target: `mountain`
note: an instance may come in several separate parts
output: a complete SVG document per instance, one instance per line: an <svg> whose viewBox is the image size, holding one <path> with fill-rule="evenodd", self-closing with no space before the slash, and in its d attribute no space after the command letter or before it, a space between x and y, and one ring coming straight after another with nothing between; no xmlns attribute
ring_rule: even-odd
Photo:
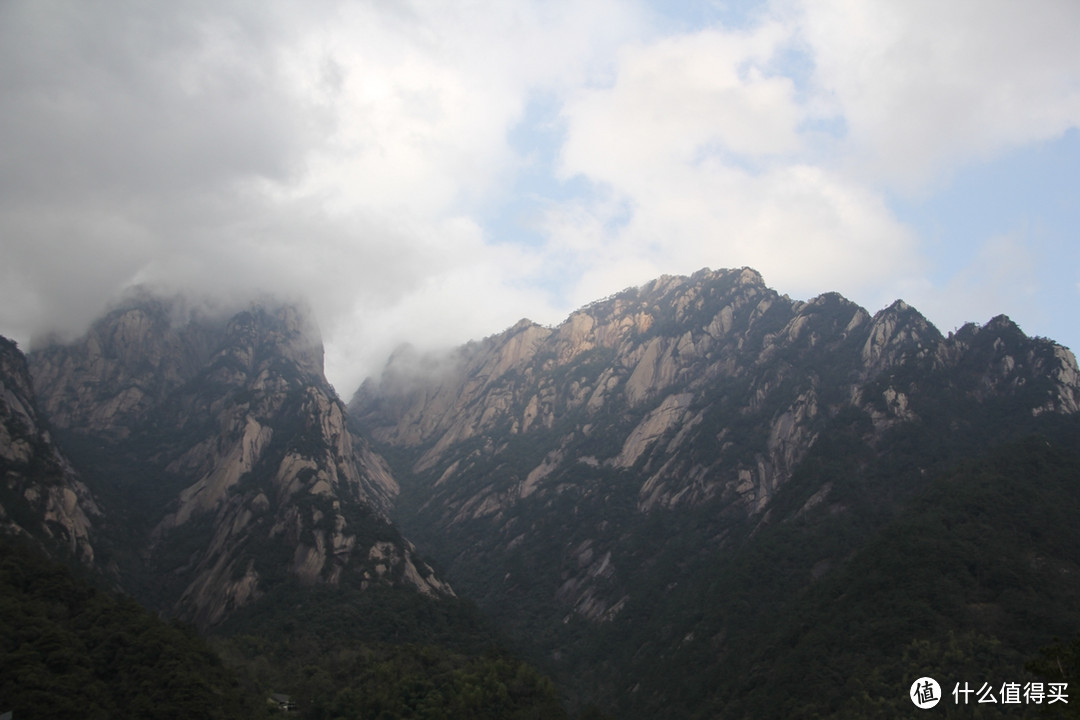
<svg viewBox="0 0 1080 720"><path fill-rule="evenodd" d="M499 647L500 638L421 558L386 515L399 489L384 460L346 426L344 406L324 377L319 333L301 307L265 300L230 315L201 310L182 299L138 293L105 315L81 338L40 348L27 358L8 340L0 340L0 397L3 531L0 541L0 657L8 672L0 686L5 709L36 717L251 717L276 714L283 695L299 717L566 718L552 682ZM80 579L45 555L77 563Z"/></svg>
<svg viewBox="0 0 1080 720"><path fill-rule="evenodd" d="M774 708L793 708L780 701L758 644L779 641L775 629L796 621L837 626L816 593L894 553L886 538L912 519L910 513L968 460L1038 433L1062 453L1076 448L1080 379L1073 353L1049 340L1028 337L1004 315L945 335L901 300L873 315L834 292L801 303L776 293L750 268L663 278L584 307L554 329L523 320L505 332L437 356L401 348L378 379L364 383L350 403L350 418L389 461L402 488L393 517L452 582L573 688L578 698L597 698L625 717L783 716L751 701L768 689ZM1080 598L1071 570L1080 559L1067 545L1045 544L1060 528L1034 522L1018 531L1030 556L1063 568L1066 596ZM1035 488L1033 516L1043 517L1046 502L1072 508L1076 478L1063 471L1062 489L1051 498ZM953 614L957 628L982 639L999 637L991 624ZM808 647L804 661L828 663L826 648L844 641L831 635ZM997 608L978 579L957 601ZM1052 630L1080 627L1080 616L1058 604ZM1052 639L1051 625L1042 625L1015 654ZM999 626L1020 624L1015 605L1008 605ZM730 714L718 713L717 698L730 700ZM880 597L860 594L860 611ZM889 687L906 694L902 679L890 678ZM892 621L910 628L910 616L900 613ZM749 671L740 661L756 657L761 664Z"/></svg>
<svg viewBox="0 0 1080 720"><path fill-rule="evenodd" d="M34 539L43 549L63 554L89 565L95 561L94 547L97 531L95 525L101 514L94 497L54 441L48 427L39 414L25 357L11 340L0 337L0 497L0 526L6 533Z"/></svg>
<svg viewBox="0 0 1080 720"><path fill-rule="evenodd" d="M224 318L189 308L183 300L137 295L96 322L83 338L30 353L29 364L40 407L97 498L104 517L101 546L119 584L147 604L208 629L284 583L339 585L345 579L359 588L381 585L403 586L431 596L452 595L385 516L398 488L384 461L345 427L345 408L323 375L321 340L306 314L292 305L261 303Z"/></svg>
<svg viewBox="0 0 1080 720"><path fill-rule="evenodd" d="M171 712L210 718L251 717L254 706L238 691L237 681L203 641L189 630L171 625L129 599L103 587L100 548L107 529L107 519L95 497L53 437L48 424L39 411L25 357L12 342L0 336L0 604L5 609L0 616L0 705L18 717L105 718L118 716L172 717Z"/></svg>
<svg viewBox="0 0 1080 720"><path fill-rule="evenodd" d="M915 677L936 676L946 694L957 683L1064 682L1073 677L1073 645L1039 649L1080 629L1080 380L1073 354L1050 340L1028 337L1004 315L944 335L902 300L873 314L832 292L801 303L768 288L758 272L745 268L663 278L586 306L553 328L523 320L504 332L438 355L404 347L344 405L324 378L319 333L303 308L266 299L233 312L212 311L180 298L134 293L74 341L48 344L24 357L13 343L0 340L0 526L17 540L0 564L5 605L18 612L0 619L0 652L28 668L17 676L25 713L46 708L50 687L69 687L99 710L147 700L132 664L145 653L160 715L228 697L229 715L262 705L269 693L290 693L302 717L567 717L552 683L519 658L523 656L555 678L570 716L637 718L893 717L910 712L908 691ZM192 623L208 637L212 651L180 623L158 624L109 592L73 585L35 551L70 563L99 586L118 588L159 614ZM172 645L183 645L184 682L202 688L193 706L165 682ZM204 679L196 667L215 668L222 660L221 685ZM1015 707L979 707L981 717L1007 717Z"/></svg>

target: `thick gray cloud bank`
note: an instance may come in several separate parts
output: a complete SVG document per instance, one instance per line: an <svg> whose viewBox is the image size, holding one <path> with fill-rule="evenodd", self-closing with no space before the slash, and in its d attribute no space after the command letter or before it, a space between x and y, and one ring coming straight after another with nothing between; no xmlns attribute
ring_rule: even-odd
<svg viewBox="0 0 1080 720"><path fill-rule="evenodd" d="M939 279L926 243L892 208L889 197L933 193L957 169L1027 145L1056 140L1080 122L1080 57L1072 34L1080 24L1076 2L780 2L759 4L736 26L721 17L687 20L635 2L184 2L3 0L0 5L0 332L26 343L46 333L76 334L126 288L144 285L237 303L262 292L307 300L323 328L330 379L347 395L403 339L434 347L497 332L522 316L553 323L572 307L665 272L687 273L702 267L756 266L780 291L808 295L835 288L872 307L902 295L946 324L1034 305L1031 276L1007 290L985 281L1006 268L1039 268L1027 243L1007 228L961 250L972 258Z"/></svg>

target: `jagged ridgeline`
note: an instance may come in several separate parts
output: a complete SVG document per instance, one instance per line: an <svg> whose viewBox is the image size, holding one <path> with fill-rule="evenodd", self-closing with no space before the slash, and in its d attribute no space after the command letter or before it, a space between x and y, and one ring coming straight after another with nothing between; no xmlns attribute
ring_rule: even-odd
<svg viewBox="0 0 1080 720"><path fill-rule="evenodd" d="M970 682L1018 677L1039 646L1080 629L1080 546L1072 541L1080 487L1076 461L1080 378L1073 353L1049 340L1028 337L1004 315L946 336L901 300L873 315L834 292L803 303L775 293L753 269L739 269L663 278L583 308L553 329L522 321L505 332L437 356L401 349L378 379L365 383L350 402L350 418L389 460L402 489L392 516L459 591L477 602L569 688L576 701L595 700L621 717L701 717L876 716L908 712L907 689L920 674L972 671ZM980 470L962 464L980 457Z"/></svg>
<svg viewBox="0 0 1080 720"><path fill-rule="evenodd" d="M524 654L556 677L571 714L596 717L596 705L619 718L893 717L909 713L908 687L925 674L943 683L1024 682L1035 673L1072 672L1067 648L1040 660L1039 648L1080 629L1080 378L1073 353L1047 339L1029 338L1004 315L945 336L900 300L873 315L833 292L802 303L776 293L751 269L663 278L580 309L554 329L523 321L505 332L437 356L404 349L344 407L323 375L321 340L304 310L267 301L236 312L211 313L172 297L136 296L114 308L78 340L42 347L25 358L12 343L0 339L0 527L32 550L61 558L155 610L203 629L241 685L203 686L262 712L269 693L288 694L305 717L563 717L553 684L516 658ZM63 590L75 603L42 605L21 560L2 566L25 621L2 617L5 656L32 660L31 680L69 668L92 684L110 676L109 649L81 606L132 619L156 648L170 632L83 589ZM498 632L509 635L516 655L496 649ZM181 706L155 695L162 717ZM41 589L66 584L48 570Z"/></svg>

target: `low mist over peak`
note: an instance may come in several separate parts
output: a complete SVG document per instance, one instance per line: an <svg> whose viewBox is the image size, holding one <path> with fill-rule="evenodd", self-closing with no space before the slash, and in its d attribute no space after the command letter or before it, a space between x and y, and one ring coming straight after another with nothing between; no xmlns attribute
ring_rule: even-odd
<svg viewBox="0 0 1080 720"><path fill-rule="evenodd" d="M399 345L390 355L381 370L367 377L357 392L357 397L406 392L415 385L437 384L441 378L455 376L467 366L469 359L511 341L515 351L552 336L573 342L595 331L598 315L627 313L629 308L639 308L622 320L643 331L648 330L674 305L680 316L693 303L702 304L701 294L711 287L745 288L752 292L765 292L797 313L833 306L843 306L851 316L846 331L865 325L874 329L865 351L870 356L882 353L898 326L908 326L915 340L936 343L944 339L944 334L916 308L899 298L872 313L835 291L823 292L806 301L796 300L769 287L761 273L750 267L732 269L702 268L690 276L664 275L643 284L588 303L570 313L559 324L541 325L525 318L499 332L452 347L423 348L409 342ZM986 321L966 323L956 331L961 336L971 336L983 329L1023 336L1023 330L1005 314L998 314ZM700 328L689 323L685 329L690 333L709 330L717 322L722 329L731 319L722 313L718 316L704 315ZM1071 350L1050 339L1062 355L1072 357Z"/></svg>

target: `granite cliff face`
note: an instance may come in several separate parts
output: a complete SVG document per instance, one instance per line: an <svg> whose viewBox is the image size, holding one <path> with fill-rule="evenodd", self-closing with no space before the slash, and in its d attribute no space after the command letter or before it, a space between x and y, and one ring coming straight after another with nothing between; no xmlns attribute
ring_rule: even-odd
<svg viewBox="0 0 1080 720"><path fill-rule="evenodd" d="M50 346L31 355L31 369L43 409L71 449L76 462L94 469L93 486L100 488L106 513L116 507L115 558L126 581L148 601L203 626L215 625L289 577L305 584L341 582L347 574L362 587L374 584L404 585L427 594L450 594L385 517L399 489L384 460L345 426L345 407L324 378L319 335L304 313L293 306L255 305L228 318L213 318L184 310L181 302L142 297L112 311L75 344Z"/></svg>
<svg viewBox="0 0 1080 720"><path fill-rule="evenodd" d="M11 341L0 337L0 484L0 528L5 532L31 537L51 552L64 552L88 565L94 562L95 525L102 515L94 498L59 448L39 415L25 357Z"/></svg>
<svg viewBox="0 0 1080 720"><path fill-rule="evenodd" d="M497 609L519 595L543 595L569 615L602 622L617 615L631 594L626 563L652 562L649 551L627 552L651 521L708 509L714 542L724 543L723 522L777 520L770 505L823 434L850 416L860 420L859 442L871 450L892 430L931 417L961 430L1001 405L1028 418L1080 410L1080 387L1074 355L1050 341L1029 339L1004 316L945 337L914 309L900 300L873 315L833 292L801 303L768 289L758 273L746 268L663 278L580 309L554 329L523 321L503 333L465 346L444 357L421 356L405 347L392 358L380 379L363 384L349 405L352 416L376 442L396 448L403 491L399 515L404 527L448 565L448 572ZM829 507L830 487L817 488L808 505ZM551 553L561 559L555 568L533 569Z"/></svg>

